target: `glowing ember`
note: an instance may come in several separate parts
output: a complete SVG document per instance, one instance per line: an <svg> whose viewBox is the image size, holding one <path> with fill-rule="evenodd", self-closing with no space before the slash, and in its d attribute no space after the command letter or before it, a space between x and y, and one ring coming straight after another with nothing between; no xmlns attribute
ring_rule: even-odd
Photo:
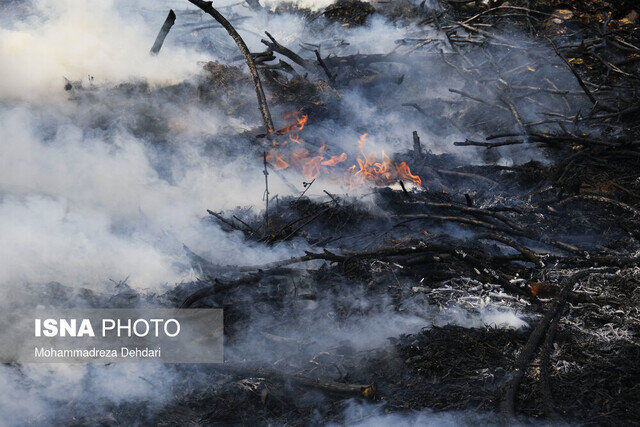
<svg viewBox="0 0 640 427"><path fill-rule="evenodd" d="M326 158L324 153L325 149L324 141L316 151L312 151L305 147L304 141L300 136L299 132L303 130L308 120L308 116L295 113L285 114L285 119L294 118L296 123L276 131L266 160L276 169L284 169L292 167L298 171L307 179L313 179L320 175L329 173L329 168L333 168L347 160L347 154L343 153ZM346 172L344 181L350 187L357 187L369 183L381 186L389 185L401 179L410 181L421 187L421 179L416 175L412 174L406 162L394 163L382 150L380 156L373 152L365 153L366 138L368 134L364 134L359 139L358 144L361 155L356 158L357 164L352 165ZM294 149L287 146L290 141L297 144L298 148ZM286 136L282 140L278 140L277 135Z"/></svg>

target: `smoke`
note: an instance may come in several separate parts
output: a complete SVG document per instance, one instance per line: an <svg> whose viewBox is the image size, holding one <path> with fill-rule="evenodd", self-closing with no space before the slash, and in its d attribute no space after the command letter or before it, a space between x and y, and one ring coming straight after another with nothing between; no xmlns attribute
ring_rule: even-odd
<svg viewBox="0 0 640 427"><path fill-rule="evenodd" d="M20 369L10 366L0 366L0 385L3 391L0 395L0 410L3 425L14 425L62 423L70 419L85 419L88 424L109 423L116 421L109 414L114 405L138 402L145 402L144 407L139 409L142 419L146 413L151 416L153 411L172 398L170 392L171 386L177 379L175 372L163 366L150 364L131 364L126 363L102 366L89 364L85 365L47 364L24 365Z"/></svg>
<svg viewBox="0 0 640 427"><path fill-rule="evenodd" d="M198 155L198 147L186 147L165 161L164 173L172 179L162 177L145 142L120 129L94 135L67 121L78 117L52 116L42 120L37 111L22 108L0 109L0 116L6 124L0 155L6 163L0 172L3 194L0 204L0 227L5 237L2 249L4 267L0 279L4 286L18 286L30 282L59 281L68 285L95 288L109 279L129 278L129 283L136 288L151 288L192 278L182 247L183 243L222 263L230 257L252 264L287 256L291 252L274 250L270 255L246 245L213 226L199 221L206 209L226 209L241 204L260 203L262 181L258 170L247 170L247 161L238 159L227 164ZM54 129L46 141L42 141L42 128ZM212 251L210 241L226 242ZM256 191L241 191L252 186Z"/></svg>
<svg viewBox="0 0 640 427"><path fill-rule="evenodd" d="M0 95L4 98L30 99L60 93L59 88L64 84L63 77L73 81L94 77L96 82L111 81L125 81L135 78L143 78L154 84L177 82L197 71L197 63L203 56L178 46L172 46L171 55L161 55L154 57L147 55L155 36L151 22L144 22L139 15L121 16L115 7L113 0L90 0L81 2L72 0L33 0L34 12L28 19L14 24L14 28L0 28ZM155 33L163 21L158 21Z"/></svg>
<svg viewBox="0 0 640 427"><path fill-rule="evenodd" d="M288 0L261 0L260 4L272 10L280 6L294 5L296 7L302 9L308 9L313 11L317 11L333 4L337 1L335 0L298 0L294 1Z"/></svg>
<svg viewBox="0 0 640 427"><path fill-rule="evenodd" d="M259 124L253 101L251 113L229 114L217 104L203 106L192 102L202 61L215 60L240 66L237 49L224 30L216 26L201 34L185 24L211 24L211 19L184 11L187 1L80 0L35 0L21 3L21 12L0 19L0 192L0 292L5 304L15 303L16 290L53 281L72 287L106 291L111 280L124 280L137 291L159 292L196 278L182 244L217 264L261 264L300 254L307 246L298 242L272 247L247 242L237 233L225 233L215 224L203 219L207 208L216 211L242 206L263 207L264 178L259 158L251 153L249 139L243 133ZM438 53L399 63L372 64L371 68L390 78L339 92L335 117L310 118L308 131L327 142L327 151L354 153L359 136L367 131L371 147L393 153L411 148L411 130L417 130L425 147L435 152L453 152L452 141L464 137L467 126L459 122L457 98L447 89L464 87L465 81L440 62ZM173 376L171 368L149 365L69 366L25 366L20 368L0 366L0 412L9 424L44 423L61 410L60 396L83 405L100 414L105 408L92 406L103 399L106 405L139 400L159 405L167 400ZM449 323L473 327L494 326L520 328L527 324L515 311L486 304L473 313L455 306L443 311L408 300L405 313L397 313L389 300L372 301L365 295L342 292L334 298L350 298L370 315L340 323L325 316L335 301L327 298L296 309L308 313L305 325L288 325L273 332L296 338L314 337L317 348L327 348L348 339L357 349L383 345L388 337ZM267 30L281 43L297 51L302 42L317 45L324 56L393 52L417 30L414 26L396 24L374 14L363 28L347 28L320 18L312 22L294 14L275 15L236 6L233 10L243 18L235 25L253 52L264 50L262 31ZM263 357L267 349L250 338L257 336L271 316L254 315L255 323L246 332L246 340L232 350ZM159 56L147 55L170 6L177 9L178 20ZM463 418L426 413L410 419L411 423L452 423ZM291 194L287 185L273 173L269 184L273 194ZM402 104L415 101L438 112L429 118ZM307 194L312 196L341 186L321 180ZM297 6L319 10L333 1L296 1ZM377 413L367 421L376 423L403 421ZM525 53L513 60L521 65L530 60ZM527 118L539 117L536 108L526 111ZM301 176L288 175L300 189ZM73 85L72 91L64 91L65 78ZM184 91L169 86L184 82ZM266 1L265 6L273 7L282 2ZM167 92L153 93L156 88L167 88Z"/></svg>
<svg viewBox="0 0 640 427"><path fill-rule="evenodd" d="M393 425L398 426L452 426L472 426L476 425L497 426L504 425L504 420L498 415L490 413L482 413L467 411L457 411L437 412L427 409L405 413L384 413L384 405L364 404L352 400L347 402L344 412L344 419L343 424L364 427L373 427ZM509 425L531 425L532 423L521 423L510 420Z"/></svg>

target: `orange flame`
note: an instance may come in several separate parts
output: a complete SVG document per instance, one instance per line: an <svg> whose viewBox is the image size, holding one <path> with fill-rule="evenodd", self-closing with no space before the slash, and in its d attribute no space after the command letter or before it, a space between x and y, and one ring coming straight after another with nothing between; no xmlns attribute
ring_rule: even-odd
<svg viewBox="0 0 640 427"><path fill-rule="evenodd" d="M408 165L404 162L397 164L393 163L389 157L384 151L381 151L381 161L377 161L376 153L365 153L364 148L368 134L364 133L359 139L358 144L362 156L356 159L358 165L353 165L350 169L354 177L349 182L350 186L356 186L363 185L366 180L372 181L377 185L387 185L401 178L408 180L421 187L421 180L419 176L412 174Z"/></svg>
<svg viewBox="0 0 640 427"><path fill-rule="evenodd" d="M325 142L313 153L305 147L305 143L298 133L303 130L308 121L308 115L301 115L296 112L285 114L285 119L295 118L295 123L273 132L278 135L287 135L281 142L274 138L266 159L277 169L285 169L292 166L301 173L307 179L314 179L322 173L328 173L329 169L347 161L347 154L343 153L325 158ZM368 134L364 133L357 141L361 155L356 158L357 163L348 168L345 182L351 187L358 187L368 182L381 186L391 184L400 179L408 180L421 187L421 180L419 176L412 174L406 162L395 164L385 152L381 150L380 161L375 152L365 153L366 138ZM283 150L289 141L295 142L299 147L295 152L290 149Z"/></svg>

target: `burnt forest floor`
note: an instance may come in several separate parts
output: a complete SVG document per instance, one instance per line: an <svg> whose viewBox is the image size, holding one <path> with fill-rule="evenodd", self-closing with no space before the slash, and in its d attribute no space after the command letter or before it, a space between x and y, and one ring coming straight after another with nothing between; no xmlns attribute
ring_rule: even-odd
<svg viewBox="0 0 640 427"><path fill-rule="evenodd" d="M125 422L133 416L142 422L166 424L269 423L298 425L319 422L367 422L367 416L345 419L347 407L377 408L378 413L414 417L421 411L455 411L459 422L545 421L610 425L634 423L640 418L640 257L640 162L638 76L640 34L632 4L605 0L589 2L534 1L492 2L490 6L474 2L446 1L433 13L416 3L343 2L325 12L325 17L363 26L371 13L379 13L396 22L406 21L439 27L448 37L450 71L469 78L461 97L508 118L506 127L490 126L487 140L468 139L456 145L477 154L478 162L457 154L433 154L415 133L413 150L393 155L393 163L405 162L422 185L401 179L375 186L364 195L326 193L323 197L287 196L271 201L268 214L247 209L210 214L205 220L246 241L272 246L294 244L301 248L298 257L256 266L216 265L185 247L200 278L164 294L138 295L122 283L116 296L84 295L83 299L125 308L145 301L172 307L225 307L226 364L172 367L184 380L172 385L174 400L159 410L125 403L111 409L109 418L76 422ZM293 103L300 112L331 117L331 94L370 77L372 57L357 56L348 58L328 57L325 64L338 76L331 84L305 77L285 78L282 69L260 67L272 103ZM507 54L491 56L496 46L514 43L503 38L514 27L557 54L554 64L576 80L572 92L552 87L530 87L526 76L510 69L510 53L522 47L507 46ZM241 70L211 62L198 91L200 102L215 102L216 84L235 87L249 82ZM525 102L545 106L551 96L560 107L580 97L583 108L549 111L543 128L518 112ZM537 149L541 160L518 161L519 149ZM395 324L418 324L411 332L394 336ZM513 162L509 165L498 161L505 146ZM425 106L415 105L406 109L421 118ZM468 50L486 48L482 59ZM251 142L258 153L265 138ZM486 102L487 90L500 93ZM477 120L462 112L459 121Z"/></svg>

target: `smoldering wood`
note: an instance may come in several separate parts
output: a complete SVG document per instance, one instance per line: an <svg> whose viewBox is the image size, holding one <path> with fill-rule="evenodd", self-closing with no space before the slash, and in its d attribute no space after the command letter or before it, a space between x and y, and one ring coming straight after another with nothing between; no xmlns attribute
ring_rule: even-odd
<svg viewBox="0 0 640 427"><path fill-rule="evenodd" d="M423 155L422 148L420 141L420 139L417 131L413 131L412 135L413 139L413 154L414 162L418 162L422 159Z"/></svg>
<svg viewBox="0 0 640 427"><path fill-rule="evenodd" d="M252 53L251 55L253 58L256 65L262 64L263 63L272 61L276 59L275 56L271 50L264 51L266 52Z"/></svg>

